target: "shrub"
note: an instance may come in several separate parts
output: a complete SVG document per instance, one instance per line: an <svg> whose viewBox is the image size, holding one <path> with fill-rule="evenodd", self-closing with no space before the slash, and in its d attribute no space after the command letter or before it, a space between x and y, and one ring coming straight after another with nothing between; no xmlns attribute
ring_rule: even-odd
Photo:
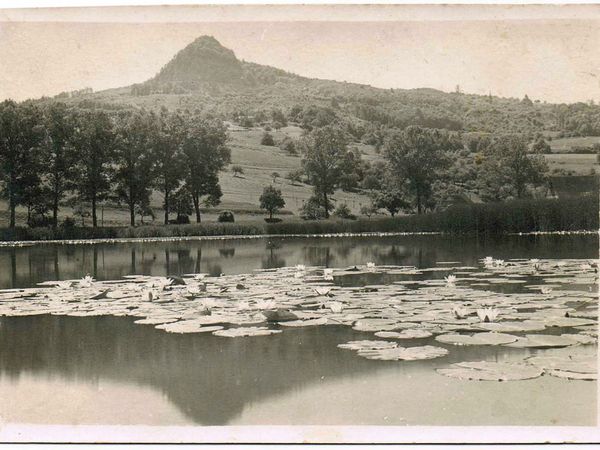
<svg viewBox="0 0 600 450"><path fill-rule="evenodd" d="M270 133L266 132L265 132L262 137L261 140L261 145L270 146L274 146L275 144L274 138L273 137Z"/></svg>
<svg viewBox="0 0 600 450"><path fill-rule="evenodd" d="M291 138L287 136L279 143L279 148L284 151L286 152L290 155L294 156L298 155L298 152L295 141Z"/></svg>
<svg viewBox="0 0 600 450"><path fill-rule="evenodd" d="M61 227L65 229L69 229L71 230L75 228L76 224L75 219L74 219L71 217L66 217L61 224Z"/></svg>
<svg viewBox="0 0 600 450"><path fill-rule="evenodd" d="M218 217L218 222L222 223L225 222L234 222L234 214L230 211L224 211L220 213Z"/></svg>
<svg viewBox="0 0 600 450"><path fill-rule="evenodd" d="M342 219L346 219L355 220L356 216L352 214L351 210L350 209L346 203L340 203L337 207L333 213L334 216Z"/></svg>

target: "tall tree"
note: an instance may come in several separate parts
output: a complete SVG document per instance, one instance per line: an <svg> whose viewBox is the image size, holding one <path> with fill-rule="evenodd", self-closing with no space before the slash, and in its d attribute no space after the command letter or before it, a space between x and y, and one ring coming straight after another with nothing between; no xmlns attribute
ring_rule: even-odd
<svg viewBox="0 0 600 450"><path fill-rule="evenodd" d="M217 120L208 119L197 115L188 113L184 119L185 132L182 141L182 147L185 172L184 176L185 186L192 198L197 222L201 222L200 208L201 204L213 206L219 203L222 195L218 175L230 161L230 150L227 146L227 132L223 123Z"/></svg>
<svg viewBox="0 0 600 450"><path fill-rule="evenodd" d="M43 129L40 111L37 107L29 103L18 104L10 100L0 103L0 173L4 186L4 193L8 200L9 218L9 228L14 228L16 224L16 206L22 202L24 193L32 183L39 183L39 150L43 137Z"/></svg>
<svg viewBox="0 0 600 450"><path fill-rule="evenodd" d="M133 113L122 114L119 118L119 124L117 128L116 141L114 149L116 168L115 172L116 192L119 199L128 205L130 216L130 225L135 226L136 210L148 210L149 200L151 192L154 163L153 158L151 133L154 125L153 116L145 111L138 111Z"/></svg>
<svg viewBox="0 0 600 450"><path fill-rule="evenodd" d="M339 185L342 177L347 159L347 142L345 134L342 130L334 126L327 126L314 129L302 142L304 156L302 162L304 171L313 187L315 197L325 211L325 218L329 218L329 212L331 208L329 197Z"/></svg>
<svg viewBox="0 0 600 450"><path fill-rule="evenodd" d="M522 198L528 195L530 186L536 186L542 184L548 169L543 154L529 154L526 141L521 137L513 135L497 137L482 154L482 159L479 165L478 180L481 195L484 200L491 201L498 201L510 198Z"/></svg>
<svg viewBox="0 0 600 450"><path fill-rule="evenodd" d="M425 204L431 195L433 183L449 165L451 152L463 146L460 142L452 136L439 130L423 128L416 126L410 126L403 130L391 132L386 139L384 146L384 155L390 164L390 168L395 176L401 180L406 181L410 190L414 196L418 213L422 214Z"/></svg>
<svg viewBox="0 0 600 450"><path fill-rule="evenodd" d="M106 112L96 110L80 111L77 115L77 121L73 137L73 145L78 157L76 187L80 199L91 203L92 223L93 227L97 227L97 211L98 203L106 199L110 191L113 152L115 141L114 129L111 119Z"/></svg>
<svg viewBox="0 0 600 450"><path fill-rule="evenodd" d="M160 113L153 117L155 124L152 136L152 151L154 156L155 168L155 187L161 191L164 197L163 208L164 206L164 223L169 224L169 214L173 210L172 201L173 192L180 186L184 170L181 143L183 136L182 117L177 114L169 114L166 109L161 109Z"/></svg>
<svg viewBox="0 0 600 450"><path fill-rule="evenodd" d="M44 110L45 137L43 149L44 173L48 191L51 199L52 219L52 224L55 229L58 224L58 215L59 205L66 192L73 187L73 181L77 156L71 141L73 137L75 123L72 114L63 103L53 103Z"/></svg>

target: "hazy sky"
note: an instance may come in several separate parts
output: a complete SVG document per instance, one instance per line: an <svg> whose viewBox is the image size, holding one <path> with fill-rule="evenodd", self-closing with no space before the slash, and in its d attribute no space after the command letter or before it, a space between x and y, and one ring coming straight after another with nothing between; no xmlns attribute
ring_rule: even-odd
<svg viewBox="0 0 600 450"><path fill-rule="evenodd" d="M305 76L362 83L385 88L430 87L452 92L458 84L464 92L520 97L527 94L533 99L561 102L600 100L600 7L596 5L578 6L513 6L488 6L359 6L299 7L295 6L98 8L39 10L0 10L0 99L11 98L19 100L88 87L98 90L140 82L152 76L179 50L200 35L211 34L241 59L274 66Z"/></svg>

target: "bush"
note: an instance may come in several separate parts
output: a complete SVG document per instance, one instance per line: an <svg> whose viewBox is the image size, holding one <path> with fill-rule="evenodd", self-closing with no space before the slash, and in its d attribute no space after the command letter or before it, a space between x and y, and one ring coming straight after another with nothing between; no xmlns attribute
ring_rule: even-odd
<svg viewBox="0 0 600 450"><path fill-rule="evenodd" d="M346 219L355 220L356 216L352 214L351 210L350 209L346 203L342 203L337 206L337 207L333 213L334 216L342 219Z"/></svg>
<svg viewBox="0 0 600 450"><path fill-rule="evenodd" d="M270 146L274 146L275 144L274 138L273 137L270 133L266 132L265 132L262 137L261 140L261 145Z"/></svg>
<svg viewBox="0 0 600 450"><path fill-rule="evenodd" d="M77 226L76 225L75 219L74 219L71 217L66 217L61 224L61 227L65 229L73 229Z"/></svg>
<svg viewBox="0 0 600 450"><path fill-rule="evenodd" d="M280 218L264 218L265 222L270 223L277 223L282 222L282 219Z"/></svg>
<svg viewBox="0 0 600 450"><path fill-rule="evenodd" d="M218 217L218 222L222 223L227 222L234 222L234 214L230 211L224 211L220 213Z"/></svg>
<svg viewBox="0 0 600 450"><path fill-rule="evenodd" d="M316 220L325 218L325 210L316 197L312 196L304 203L301 209L300 213L302 218L306 220Z"/></svg>

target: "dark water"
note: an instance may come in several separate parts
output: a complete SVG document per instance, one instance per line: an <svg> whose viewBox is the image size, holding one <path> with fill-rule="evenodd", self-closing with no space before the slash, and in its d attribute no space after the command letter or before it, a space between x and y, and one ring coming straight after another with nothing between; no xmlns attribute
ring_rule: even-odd
<svg viewBox="0 0 600 450"><path fill-rule="evenodd" d="M478 239L471 237L432 236L385 237L244 239L223 241L194 241L81 245L41 245L30 247L0 248L0 288L27 287L43 281L80 278L88 273L100 280L116 279L129 274L170 275L203 272L213 275L251 272L253 269L291 266L298 264L340 267L364 263L412 265L420 268L429 267L440 261L459 261L468 265L476 265L479 258L490 255L500 259L519 258L598 258L598 236L511 236L498 238Z"/></svg>
<svg viewBox="0 0 600 450"><path fill-rule="evenodd" d="M354 352L337 349L337 344L357 339L373 339L372 333L359 333L347 327L327 326L287 330L275 336L230 339L201 334L168 334L147 325L134 325L132 318L35 316L31 317L0 317L0 418L7 423L59 424L240 425L596 425L596 382L568 381L549 376L531 380L504 383L462 381L441 376L433 370L453 362L485 360L496 361L519 360L537 351L502 347L454 347L448 356L430 361L401 362L371 361L358 357ZM459 261L470 265L488 254L498 258L598 258L598 237L514 237L486 241L430 236L372 238L251 240L81 246L45 246L0 250L1 287L27 286L43 280L76 278L89 271L98 279L113 279L130 273L177 274L202 271L214 274L248 272L254 269L297 264L343 266L373 261L379 264L409 264L424 268L440 261ZM429 338L400 345L440 345ZM577 353L595 353L596 346L579 346Z"/></svg>

